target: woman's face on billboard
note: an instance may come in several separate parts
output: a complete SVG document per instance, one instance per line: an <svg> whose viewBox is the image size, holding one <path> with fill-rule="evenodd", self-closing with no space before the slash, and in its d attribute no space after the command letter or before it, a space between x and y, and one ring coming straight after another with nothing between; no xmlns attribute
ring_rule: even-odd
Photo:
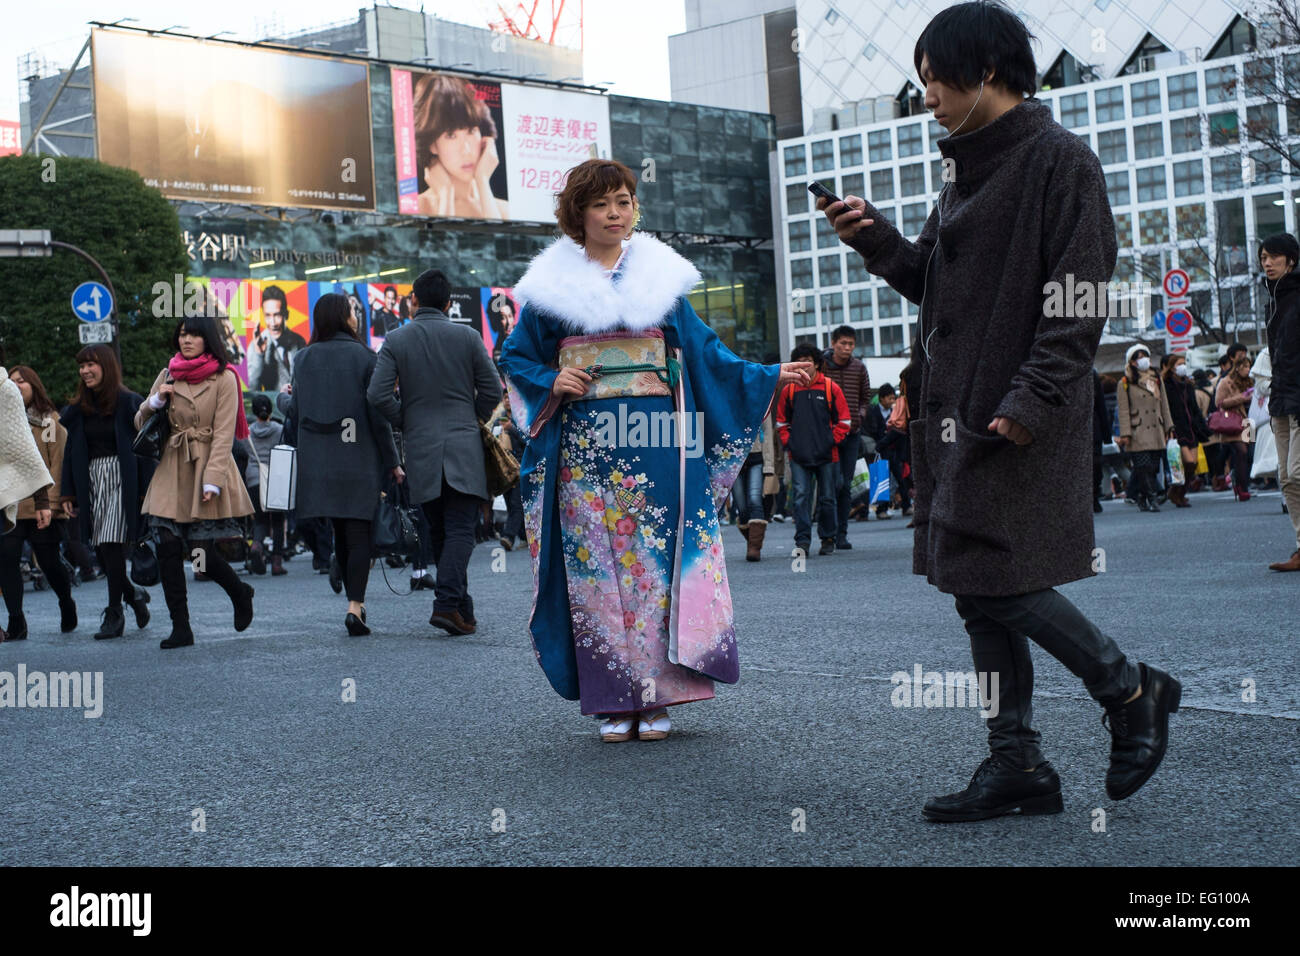
<svg viewBox="0 0 1300 956"><path fill-rule="evenodd" d="M433 146L433 160L442 166L450 177L467 183L475 178L476 169L482 156L483 146L482 132L477 127L450 131L439 136Z"/></svg>

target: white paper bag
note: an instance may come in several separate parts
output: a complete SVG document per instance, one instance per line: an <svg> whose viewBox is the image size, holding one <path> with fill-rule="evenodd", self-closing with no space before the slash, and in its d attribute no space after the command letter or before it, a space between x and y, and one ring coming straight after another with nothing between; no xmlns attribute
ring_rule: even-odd
<svg viewBox="0 0 1300 956"><path fill-rule="evenodd" d="M269 461L262 480L264 490L263 507L269 511L287 511L295 508L296 494L296 449L292 446L280 444L273 447L270 452Z"/></svg>

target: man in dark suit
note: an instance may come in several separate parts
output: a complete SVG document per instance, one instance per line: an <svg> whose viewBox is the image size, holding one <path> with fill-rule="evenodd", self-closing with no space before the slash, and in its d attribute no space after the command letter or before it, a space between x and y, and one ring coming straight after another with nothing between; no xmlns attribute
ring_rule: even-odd
<svg viewBox="0 0 1300 956"><path fill-rule="evenodd" d="M467 583L467 567L475 542L477 512L488 496L479 421L487 419L503 395L500 380L477 329L451 322L446 313L451 297L451 284L440 270L428 270L416 278L413 289L414 316L408 324L392 331L384 341L367 393L368 402L402 432L406 451L406 468L412 501L421 505L430 525L437 580L431 624L455 635L473 634L476 624Z"/></svg>

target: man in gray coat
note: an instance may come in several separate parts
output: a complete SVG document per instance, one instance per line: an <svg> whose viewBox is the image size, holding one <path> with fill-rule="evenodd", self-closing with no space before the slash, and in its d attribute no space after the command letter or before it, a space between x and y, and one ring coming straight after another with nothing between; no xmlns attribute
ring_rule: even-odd
<svg viewBox="0 0 1300 956"><path fill-rule="evenodd" d="M467 567L475 542L475 526L481 506L488 496L479 420L486 420L502 397L501 382L478 330L449 321L445 312L451 300L451 285L442 271L428 270L415 279L412 292L415 311L411 322L386 336L367 393L368 402L402 432L406 456L406 473L412 501L421 505L429 522L437 579L431 624L455 635L473 634L476 625L467 580Z"/></svg>
<svg viewBox="0 0 1300 956"><path fill-rule="evenodd" d="M819 203L842 240L862 255L868 268L921 308L913 361L920 371L920 388L909 395L912 466L915 479L914 571L953 596L970 637L975 668L989 690L987 726L991 751L965 791L927 801L923 815L935 821L977 820L1009 813L1054 813L1063 810L1059 778L1040 750L1040 736L1031 726L1032 670L1029 637L1073 671L1104 709L1113 740L1105 788L1113 800L1130 796L1155 772L1166 750L1169 714L1178 708L1181 688L1168 674L1130 659L1054 587L1095 573L1091 475L1092 364L1107 314L1106 286L1115 266L1117 241L1100 162L1084 142L1054 121L1050 108L1034 98L1036 71L1028 31L1018 17L1000 3L972 2L945 8L925 28L914 49L914 64L926 88L926 105L950 135L939 142L945 174L943 190L917 241L908 241L862 198Z"/></svg>

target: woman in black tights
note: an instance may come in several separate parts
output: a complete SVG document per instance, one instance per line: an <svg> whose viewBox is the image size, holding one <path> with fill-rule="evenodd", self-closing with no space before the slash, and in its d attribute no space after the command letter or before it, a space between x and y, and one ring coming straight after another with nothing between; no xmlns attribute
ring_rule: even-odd
<svg viewBox="0 0 1300 956"><path fill-rule="evenodd" d="M60 498L58 485L41 490L19 504L15 529L0 538L0 583L8 613L7 641L25 640L29 632L23 610L23 584L20 567L24 542L29 542L40 569L58 598L61 615L61 632L68 633L77 627L77 610L71 595L71 585L60 556L59 549L66 517L60 509L56 520L54 509ZM61 479L63 456L68 432L59 422L59 415L39 377L30 367L20 365L12 368L9 377L21 393L34 440L47 469L56 482Z"/></svg>
<svg viewBox="0 0 1300 956"><path fill-rule="evenodd" d="M154 462L134 455L132 445L136 432L132 419L144 398L122 386L122 371L112 348L104 345L89 345L77 352L80 382L75 401L61 411L61 422L67 431L61 487L65 514L79 520L82 540L88 541L96 551L108 582L108 605L101 616L101 626L93 637L98 640L122 637L125 624L122 602L131 604L139 629L149 623L148 592L135 587L127 577L126 553L128 544L138 536L140 504L153 472Z"/></svg>
<svg viewBox="0 0 1300 956"><path fill-rule="evenodd" d="M345 588L348 602L344 623L349 635L369 635L364 603L371 557L372 522L386 470L398 482L403 480L391 426L366 400L366 391L378 356L362 344L351 324L352 311L345 295L332 293L321 296L314 307L311 343L294 358L290 397L281 409L297 421L297 486L295 508L299 521L320 516L332 520L338 573L330 575L336 592Z"/></svg>

